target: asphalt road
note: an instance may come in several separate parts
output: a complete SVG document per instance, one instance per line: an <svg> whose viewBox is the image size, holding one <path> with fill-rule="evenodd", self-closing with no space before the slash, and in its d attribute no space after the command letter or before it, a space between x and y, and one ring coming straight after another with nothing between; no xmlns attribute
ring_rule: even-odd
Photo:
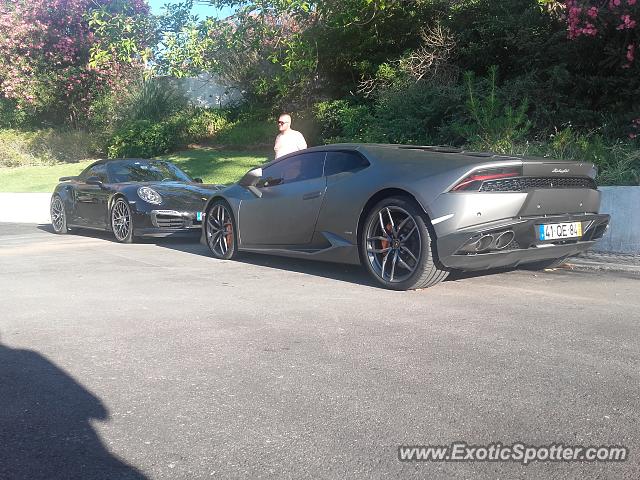
<svg viewBox="0 0 640 480"><path fill-rule="evenodd" d="M640 459L640 279L595 272L507 272L457 278L425 291L396 293L375 287L358 268L249 255L237 261L216 261L194 240L152 240L121 246L102 234L56 236L42 226L1 224L0 229L0 479L148 479L271 478L275 479L500 478L638 478ZM625 463L537 463L526 466L515 463L402 463L396 458L398 445L446 444L461 440L474 444L525 442L529 444L626 445L631 458Z"/></svg>

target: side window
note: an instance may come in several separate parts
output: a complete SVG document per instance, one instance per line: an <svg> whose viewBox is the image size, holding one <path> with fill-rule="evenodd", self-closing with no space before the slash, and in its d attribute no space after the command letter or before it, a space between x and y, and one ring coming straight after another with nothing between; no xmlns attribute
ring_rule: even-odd
<svg viewBox="0 0 640 480"><path fill-rule="evenodd" d="M355 172L364 169L370 165L366 159L358 153L344 151L346 152L328 152L325 167L325 176L328 176L345 172Z"/></svg>
<svg viewBox="0 0 640 480"><path fill-rule="evenodd" d="M92 167L88 167L80 173L77 178L82 181L83 181L90 176L89 172L92 171Z"/></svg>
<svg viewBox="0 0 640 480"><path fill-rule="evenodd" d="M83 181L90 177L96 177L100 179L104 183L108 183L108 178L105 164L100 164L94 166L82 173L81 177L80 177Z"/></svg>
<svg viewBox="0 0 640 480"><path fill-rule="evenodd" d="M321 177L323 173L323 168L325 152L311 152L309 153L299 154L276 163L263 169L263 177L257 185L259 187L267 187L307 180Z"/></svg>
<svg viewBox="0 0 640 480"><path fill-rule="evenodd" d="M94 175L100 179L103 183L109 183L106 166L105 164L100 164L95 167L94 171Z"/></svg>

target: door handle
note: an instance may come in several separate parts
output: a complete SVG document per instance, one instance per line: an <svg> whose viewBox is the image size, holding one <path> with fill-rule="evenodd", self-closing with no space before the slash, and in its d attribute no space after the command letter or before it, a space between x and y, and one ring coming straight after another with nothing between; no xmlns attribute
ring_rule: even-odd
<svg viewBox="0 0 640 480"><path fill-rule="evenodd" d="M322 195L322 191L314 191L316 192L311 192L303 195L303 200L308 200L320 197Z"/></svg>

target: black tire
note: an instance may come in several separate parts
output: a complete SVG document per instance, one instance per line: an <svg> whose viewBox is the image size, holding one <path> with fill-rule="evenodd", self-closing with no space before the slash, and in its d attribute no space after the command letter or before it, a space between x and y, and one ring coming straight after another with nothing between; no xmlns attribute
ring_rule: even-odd
<svg viewBox="0 0 640 480"><path fill-rule="evenodd" d="M430 231L428 218L415 201L405 197L389 197L380 201L368 212L363 225L359 247L362 261L369 274L378 282L388 289L404 290L428 288L442 281L448 276L449 272L438 266L438 262L432 235ZM391 254L391 267L387 267Z"/></svg>
<svg viewBox="0 0 640 480"><path fill-rule="evenodd" d="M66 212L63 199L59 195L55 194L51 199L50 208L51 221L53 229L56 234L66 234L69 232L69 228L67 226L67 219Z"/></svg>
<svg viewBox="0 0 640 480"><path fill-rule="evenodd" d="M204 229L206 243L215 258L227 260L233 258L237 253L237 232L236 223L231 209L227 202L221 199L213 201L206 212L205 216Z"/></svg>
<svg viewBox="0 0 640 480"><path fill-rule="evenodd" d="M134 228L134 223L131 209L127 202L123 197L119 197L115 201L111 209L110 216L111 227L116 241L123 243L131 243L135 240L133 234Z"/></svg>

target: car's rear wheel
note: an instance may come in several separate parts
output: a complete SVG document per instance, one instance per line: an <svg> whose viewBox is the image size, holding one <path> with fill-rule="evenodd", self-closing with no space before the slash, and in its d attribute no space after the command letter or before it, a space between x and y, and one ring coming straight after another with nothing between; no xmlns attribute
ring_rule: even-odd
<svg viewBox="0 0 640 480"><path fill-rule="evenodd" d="M67 219L63 199L58 195L54 195L51 201L50 210L52 226L55 233L60 234L66 234L69 230L67 226Z"/></svg>
<svg viewBox="0 0 640 480"><path fill-rule="evenodd" d="M118 198L115 202L111 210L111 226L116 240L121 243L132 243L134 238L133 235L133 218L130 207L124 198Z"/></svg>
<svg viewBox="0 0 640 480"><path fill-rule="evenodd" d="M206 212L205 231L205 236L207 244L214 257L220 259L229 259L233 258L237 251L237 236L236 224L228 204L222 200L215 200Z"/></svg>
<svg viewBox="0 0 640 480"><path fill-rule="evenodd" d="M432 236L429 231L427 217L418 205L409 198L399 197L389 197L381 201L372 208L366 218L362 232L360 245L361 257L366 268L373 278L388 289L403 290L425 288L435 285L446 278L449 272L439 267L435 257L435 247L432 242Z"/></svg>

